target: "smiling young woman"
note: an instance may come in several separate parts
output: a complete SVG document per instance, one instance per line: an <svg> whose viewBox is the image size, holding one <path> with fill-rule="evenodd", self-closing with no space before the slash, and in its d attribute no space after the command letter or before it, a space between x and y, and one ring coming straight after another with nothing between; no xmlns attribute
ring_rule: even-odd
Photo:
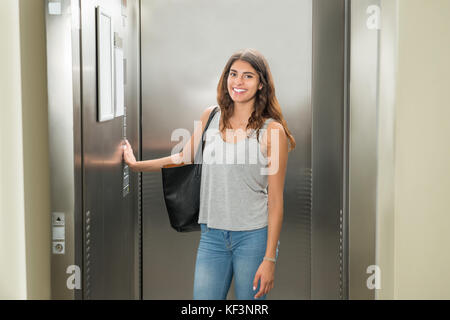
<svg viewBox="0 0 450 320"><path fill-rule="evenodd" d="M283 194L288 155L289 151L295 148L295 141L288 129L275 94L273 79L266 59L257 51L252 49L245 49L232 55L225 66L219 82L217 92L218 112L214 115L206 132L205 153L209 150L238 150L237 153L251 154L250 145L256 146L256 152L267 160L257 164L243 163L236 164L221 161L222 152L214 152L209 155L213 161L208 163L204 157L202 167L199 217L198 222L201 227L201 236L197 252L194 279L193 299L226 299L233 276L235 281L235 294L237 299L265 299L267 294L273 287L274 282L275 262L278 256L280 235L283 217ZM185 163L193 160L195 156L194 151L200 141L194 141L193 137L200 137L209 116L215 106L206 109L201 116L202 123L180 153L163 158L137 162L128 141L124 150L124 159L133 171L156 171L164 166L178 164L182 158Z"/></svg>
<svg viewBox="0 0 450 320"><path fill-rule="evenodd" d="M275 94L275 89L271 71L265 58L257 50L251 49L246 49L232 54L224 69L218 85L218 89L217 100L223 114L221 122L221 130L234 129L233 123L242 126L247 122L246 127L257 130L261 128L266 119L272 118L277 122L281 124L282 128L286 135L291 147L290 151L294 149L296 144L294 139L288 128L281 111L281 108Z"/></svg>

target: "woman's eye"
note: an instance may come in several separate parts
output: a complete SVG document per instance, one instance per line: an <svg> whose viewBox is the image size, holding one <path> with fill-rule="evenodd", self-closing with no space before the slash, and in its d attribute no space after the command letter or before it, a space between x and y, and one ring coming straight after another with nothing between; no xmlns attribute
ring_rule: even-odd
<svg viewBox="0 0 450 320"><path fill-rule="evenodd" d="M230 77L234 77L238 75L234 72L230 72L229 75ZM251 75L245 75L245 77L250 79L254 77Z"/></svg>

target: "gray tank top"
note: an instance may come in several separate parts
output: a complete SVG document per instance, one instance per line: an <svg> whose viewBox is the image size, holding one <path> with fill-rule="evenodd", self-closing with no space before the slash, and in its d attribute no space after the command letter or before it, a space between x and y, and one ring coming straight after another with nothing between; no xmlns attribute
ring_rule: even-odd
<svg viewBox="0 0 450 320"><path fill-rule="evenodd" d="M224 141L219 131L221 112L220 109L214 116L205 134L205 147L203 153L203 159L200 193L200 206L198 223L205 223L208 227L233 231L252 230L268 226L268 175L262 171L267 170L267 158L262 152L260 144L262 140L263 134L269 124L274 119L267 119L260 130L259 139L259 144L256 138L256 130L247 138L241 139L236 143L230 143Z"/></svg>

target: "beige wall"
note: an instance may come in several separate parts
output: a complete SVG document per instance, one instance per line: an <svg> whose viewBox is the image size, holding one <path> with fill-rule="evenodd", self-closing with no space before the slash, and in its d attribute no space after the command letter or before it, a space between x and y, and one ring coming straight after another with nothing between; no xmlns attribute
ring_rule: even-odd
<svg viewBox="0 0 450 320"><path fill-rule="evenodd" d="M379 168L378 199L377 261L382 271L382 289L377 292L379 299L450 299L450 252L448 248L450 241L450 151L449 143L450 127L450 0L398 0L398 8L393 4L390 11L383 11L384 19L391 23L394 31L397 26L398 36L386 34L386 29L382 29L382 50L386 55L381 59ZM398 81L383 84L383 78L390 74ZM394 143L389 143L389 136ZM389 20L386 16L392 15Z"/></svg>
<svg viewBox="0 0 450 320"><path fill-rule="evenodd" d="M0 156L0 209L0 299L25 299L27 294L26 281L25 228L24 222L25 216L24 203L23 165L22 118L20 58L19 15L19 8L17 0L1 0L0 5L0 31L2 42L2 50L0 50L0 108L2 115L0 119L0 145L1 149Z"/></svg>
<svg viewBox="0 0 450 320"><path fill-rule="evenodd" d="M0 195L0 299L50 299L50 202L48 158L47 105L45 31L44 0L1 0L0 5L0 28L4 45L0 54L1 71L0 76L1 103L2 117L0 117L1 147L0 159L1 163L0 172L1 176Z"/></svg>
<svg viewBox="0 0 450 320"><path fill-rule="evenodd" d="M443 298L450 299L450 251L448 247L450 243L450 70L450 0L400 0L399 7L398 87L397 92L396 115L395 200L395 249L396 253L395 266L395 297L400 299L419 298Z"/></svg>
<svg viewBox="0 0 450 320"><path fill-rule="evenodd" d="M51 242L50 229L51 222L50 211L50 196L48 136L46 43L45 34L45 0L20 0L19 11L21 35L22 98L23 145L25 212L25 219L27 267L27 299L37 299L50 298L50 246Z"/></svg>

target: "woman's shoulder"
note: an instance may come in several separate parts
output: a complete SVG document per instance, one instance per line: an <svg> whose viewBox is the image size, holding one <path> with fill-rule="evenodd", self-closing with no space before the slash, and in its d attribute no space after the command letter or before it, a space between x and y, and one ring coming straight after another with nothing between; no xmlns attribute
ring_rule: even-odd
<svg viewBox="0 0 450 320"><path fill-rule="evenodd" d="M270 130L275 129L284 130L284 128L282 124L278 121L276 119L270 118L265 118L264 123L261 129L262 129L263 135L263 141L266 141L267 137L267 134Z"/></svg>
<svg viewBox="0 0 450 320"><path fill-rule="evenodd" d="M216 113L220 113L220 107L216 105L215 105L207 107L205 110L204 109L202 116L201 114L201 119L203 122L208 120L212 112L217 108Z"/></svg>
<svg viewBox="0 0 450 320"><path fill-rule="evenodd" d="M280 125L281 125L281 123L274 119L270 117L266 118L264 118L263 127L264 129L268 129L270 125L271 128L276 127Z"/></svg>
<svg viewBox="0 0 450 320"><path fill-rule="evenodd" d="M203 114L206 115L208 115L209 116L213 110L215 110L217 107L217 111L215 112L220 112L220 107L217 105L211 105L213 106L209 106L204 110Z"/></svg>

